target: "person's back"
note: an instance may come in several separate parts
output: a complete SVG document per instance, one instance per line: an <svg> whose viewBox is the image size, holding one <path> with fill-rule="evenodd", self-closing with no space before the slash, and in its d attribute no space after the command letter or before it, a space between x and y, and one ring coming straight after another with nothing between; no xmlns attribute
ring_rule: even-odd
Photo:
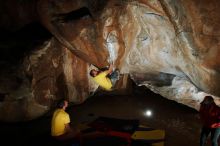
<svg viewBox="0 0 220 146"><path fill-rule="evenodd" d="M200 146L205 146L207 139L210 133L211 133L211 138L212 146L218 146L218 140L220 133L220 108L215 104L214 99L210 96L206 96L202 102L201 103L200 109L199 112L201 120L203 124L202 130L201 131L200 142Z"/></svg>
<svg viewBox="0 0 220 146"><path fill-rule="evenodd" d="M80 132L79 130L70 126L70 118L69 114L65 111L68 106L68 101L66 100L61 100L58 104L58 108L54 111L53 116L51 122L51 136L58 140L66 140L71 139L77 136Z"/></svg>
<svg viewBox="0 0 220 146"><path fill-rule="evenodd" d="M66 133L65 127L65 123L66 124L70 123L70 119L68 114L62 109L56 109L56 111L54 112L52 120L51 133L52 136L58 136L62 135Z"/></svg>
<svg viewBox="0 0 220 146"><path fill-rule="evenodd" d="M112 90L114 85L115 85L117 80L119 80L119 78L120 74L118 69L117 69L113 71L113 64L110 64L109 68L107 70L103 71L92 69L90 72L90 75L93 77L94 81L104 89L108 91L111 91Z"/></svg>
<svg viewBox="0 0 220 146"><path fill-rule="evenodd" d="M100 73L94 77L93 76L94 81L98 84L103 88L106 90L110 91L112 87L112 83L111 80L106 76L108 75L106 71L104 71Z"/></svg>
<svg viewBox="0 0 220 146"><path fill-rule="evenodd" d="M220 113L220 107L217 106L211 98L211 102L207 101L206 101L207 103L204 102L202 103L201 104L199 112L200 113L200 117L204 125L205 126L209 128L212 128L214 123L216 126L216 123L220 122L218 119L219 119Z"/></svg>

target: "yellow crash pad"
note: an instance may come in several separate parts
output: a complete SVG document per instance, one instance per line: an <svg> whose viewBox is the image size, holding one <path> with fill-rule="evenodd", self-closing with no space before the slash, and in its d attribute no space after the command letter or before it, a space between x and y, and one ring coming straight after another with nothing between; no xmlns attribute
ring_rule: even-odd
<svg viewBox="0 0 220 146"><path fill-rule="evenodd" d="M146 128L148 127L141 126L141 130L137 130L132 134L132 138L133 140L137 140L138 142L138 140L145 141L149 143L151 143L152 146L164 146L165 135L165 131L163 130L158 129Z"/></svg>
<svg viewBox="0 0 220 146"><path fill-rule="evenodd" d="M138 139L142 140L140 139L145 140L153 140L164 139L165 137L165 132L164 130L160 130L156 129L157 130L143 131L135 131L132 135L132 139L138 140Z"/></svg>
<svg viewBox="0 0 220 146"><path fill-rule="evenodd" d="M152 146L164 146L164 142L159 142L157 143L153 143Z"/></svg>

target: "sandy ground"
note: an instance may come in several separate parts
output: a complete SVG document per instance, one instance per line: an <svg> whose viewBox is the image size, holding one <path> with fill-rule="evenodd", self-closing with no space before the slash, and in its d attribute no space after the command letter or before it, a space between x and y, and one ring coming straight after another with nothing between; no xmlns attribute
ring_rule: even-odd
<svg viewBox="0 0 220 146"><path fill-rule="evenodd" d="M117 118L130 119L139 119L140 123L156 129L161 129L165 130L166 136L165 142L165 146L198 146L199 144L200 127L201 127L198 117L198 113L197 111L188 107L170 100L168 100L148 90L144 90L143 88L139 87L139 89L134 91L133 94L127 95L108 95L100 94L88 99L86 102L80 105L76 105L70 106L67 110L68 113L70 113L72 124L77 126L83 123L87 123L95 119L100 116L104 116ZM1 131L0 137L2 142L7 142L2 146L14 145L18 146L19 145L23 146L28 145L30 146L35 145L41 146L48 145L52 145L50 135L49 137L50 129L50 125L51 115L49 114L41 118L30 122L12 124L10 123L1 123L0 127ZM147 117L143 114L147 109L152 110L153 113L151 117Z"/></svg>

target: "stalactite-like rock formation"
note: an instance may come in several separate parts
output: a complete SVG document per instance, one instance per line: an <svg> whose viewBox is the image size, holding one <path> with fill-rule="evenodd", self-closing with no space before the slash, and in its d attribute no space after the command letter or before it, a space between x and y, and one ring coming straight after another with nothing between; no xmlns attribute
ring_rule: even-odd
<svg viewBox="0 0 220 146"><path fill-rule="evenodd" d="M0 17L1 21L0 28L11 32L18 30L31 22L38 22L52 34L52 38L46 40L39 45L29 48L31 50L22 59L22 63L13 68L9 66L1 74L2 82L0 86L0 119L8 121L16 121L33 119L42 115L52 108L59 98L65 97L74 103L81 103L91 96L98 87L91 79L88 73L91 68L96 67L100 68L109 64L109 62L114 62L115 68L119 68L122 74L129 75L137 85L144 85L153 91L160 94L165 97L187 105L193 108L198 109L200 102L206 94L210 94L216 97L217 104L220 95L219 52L220 49L219 28L220 17L218 16L220 3L218 0L146 0L111 0L107 1L99 0L68 0L60 1L42 0L20 1L9 0L11 1L2 1ZM117 87L120 89L127 86L122 82L126 82L126 78L123 78ZM6 70L13 70L15 74L8 74ZM12 2L14 6L12 9Z"/></svg>

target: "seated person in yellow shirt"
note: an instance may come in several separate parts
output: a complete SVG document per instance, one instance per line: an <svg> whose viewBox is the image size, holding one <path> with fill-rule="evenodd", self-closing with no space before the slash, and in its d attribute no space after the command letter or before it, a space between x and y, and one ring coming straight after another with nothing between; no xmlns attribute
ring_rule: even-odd
<svg viewBox="0 0 220 146"><path fill-rule="evenodd" d="M67 145L75 143L77 146L82 145L82 139L90 139L99 136L103 136L107 135L103 132L95 131L88 129L90 130L84 129L86 130L81 131L77 128L70 127L70 118L69 114L65 111L68 106L68 101L66 100L61 100L58 105L58 108L54 111L51 123L51 135L56 139L62 142L62 145L66 146Z"/></svg>
<svg viewBox="0 0 220 146"><path fill-rule="evenodd" d="M90 72L90 74L93 78L95 82L103 88L108 91L111 91L114 86L116 82L119 78L120 74L118 70L113 71L113 66L111 63L110 66L107 70L103 71L92 69Z"/></svg>
<svg viewBox="0 0 220 146"><path fill-rule="evenodd" d="M57 139L60 140L67 140L72 138L76 138L74 137L79 136L79 130L75 129L74 130L71 126L70 128L70 118L69 114L65 111L68 106L68 102L67 100L63 100L58 103L58 108L54 111L51 123L51 135Z"/></svg>

